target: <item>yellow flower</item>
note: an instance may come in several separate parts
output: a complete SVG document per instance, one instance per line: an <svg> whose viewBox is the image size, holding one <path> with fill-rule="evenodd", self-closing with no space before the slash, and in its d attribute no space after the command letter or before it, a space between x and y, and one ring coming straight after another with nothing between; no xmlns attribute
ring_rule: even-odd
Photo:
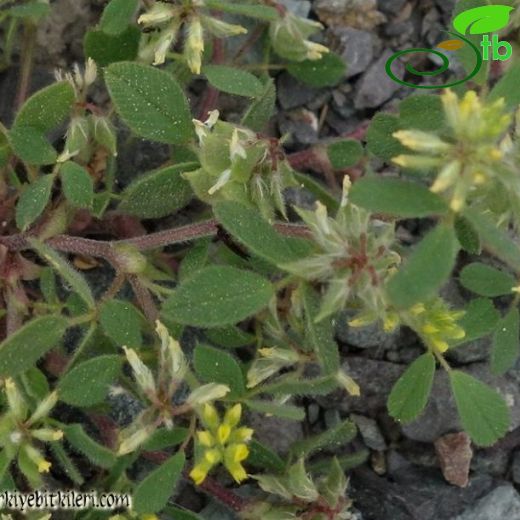
<svg viewBox="0 0 520 520"><path fill-rule="evenodd" d="M215 407L208 403L201 408L201 418L208 430L196 432L199 445L202 449L199 453L194 468L190 471L190 476L197 485L203 482L209 472L217 464L222 462L229 472L238 483L247 478L247 474L241 463L249 456L249 450L246 444L252 439L253 429L245 427L236 427L240 420L242 412L241 404L237 404L227 410L222 421Z"/></svg>
<svg viewBox="0 0 520 520"><path fill-rule="evenodd" d="M440 353L446 352L450 346L450 342L459 340L465 338L465 330L457 323L462 317L465 311L456 311L450 310L444 302L440 298L426 305L421 303L413 306L409 311L403 313L403 319L405 323L417 332L424 341L426 345Z"/></svg>

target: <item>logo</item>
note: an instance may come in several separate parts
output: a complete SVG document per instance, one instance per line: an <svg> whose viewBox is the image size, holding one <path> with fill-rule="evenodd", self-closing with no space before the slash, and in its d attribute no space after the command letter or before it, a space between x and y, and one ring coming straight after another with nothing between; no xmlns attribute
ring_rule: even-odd
<svg viewBox="0 0 520 520"><path fill-rule="evenodd" d="M513 7L502 5L488 5L467 10L454 17L453 26L457 33L446 31L453 39L443 41L437 45L437 49L415 48L401 51L391 56L386 64L386 72L393 81L405 86L421 89L435 89L452 87L466 82L476 76L481 69L485 60L504 61L512 57L513 51L511 44L504 41L499 41L499 37L495 34L490 38L490 34L507 26ZM418 77L437 76L447 71L449 67L449 56L441 51L454 51L462 49L465 45L475 54L475 65L473 69L465 78L442 85L419 85L399 79L393 71L393 66L395 61L408 54L423 53L433 54L441 59L442 63L435 71L419 71L412 65L408 63L405 68L408 73ZM480 47L467 38L468 35L483 35Z"/></svg>

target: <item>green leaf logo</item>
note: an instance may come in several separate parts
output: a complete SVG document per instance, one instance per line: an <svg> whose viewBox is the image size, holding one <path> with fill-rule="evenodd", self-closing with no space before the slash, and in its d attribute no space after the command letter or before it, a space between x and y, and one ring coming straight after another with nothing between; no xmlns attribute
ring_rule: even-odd
<svg viewBox="0 0 520 520"><path fill-rule="evenodd" d="M484 34L500 30L509 23L510 13L513 9L513 7L502 5L491 5L474 8L463 12L456 17L453 22L454 27L460 34Z"/></svg>

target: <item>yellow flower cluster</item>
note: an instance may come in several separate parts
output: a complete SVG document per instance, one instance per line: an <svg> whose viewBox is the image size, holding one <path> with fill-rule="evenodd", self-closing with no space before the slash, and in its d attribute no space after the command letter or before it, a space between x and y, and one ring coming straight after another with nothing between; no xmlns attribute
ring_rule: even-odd
<svg viewBox="0 0 520 520"><path fill-rule="evenodd" d="M459 212L464 208L469 197L473 195L482 196L482 187L491 188L497 183L506 183L506 177L499 172L499 168L504 162L512 147L511 138L505 134L513 118L504 112L505 104L503 98L491 103L483 103L474 91L468 91L461 101L454 92L447 90L442 97L445 117L449 132L446 137L417 130L401 130L392 135L404 145L418 155L400 155L394 158L393 162L401 167L422 170L438 169L439 173L430 190L436 193L447 193L452 211Z"/></svg>
<svg viewBox="0 0 520 520"><path fill-rule="evenodd" d="M451 311L441 299L438 299L427 305L421 303L413 306L405 315L405 322L420 335L423 340L428 347L440 353L446 352L450 348L450 343L454 340L459 340L465 338L465 330L457 323L462 317L465 311Z"/></svg>
<svg viewBox="0 0 520 520"><path fill-rule="evenodd" d="M239 483L247 478L247 474L241 463L249 456L249 449L246 444L251 438L254 431L250 428L237 426L240 421L242 410L241 404L237 404L226 411L222 421L215 407L210 404L204 404L201 413L201 419L207 430L197 431L197 436L199 452L194 468L190 471L190 476L198 486L203 482L213 467L222 462L237 483Z"/></svg>

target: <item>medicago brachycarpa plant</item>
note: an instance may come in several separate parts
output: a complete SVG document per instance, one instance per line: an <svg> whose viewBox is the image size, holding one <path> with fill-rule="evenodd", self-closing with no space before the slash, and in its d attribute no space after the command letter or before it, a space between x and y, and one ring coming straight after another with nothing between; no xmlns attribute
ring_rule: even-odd
<svg viewBox="0 0 520 520"><path fill-rule="evenodd" d="M401 103L398 114L377 114L368 130L366 150L357 140L340 139L292 154L285 152L284 141L266 132L277 99L271 71L285 69L297 79L319 88L336 84L344 75L343 61L314 39L321 24L296 16L274 1L179 0L110 0L98 24L85 35L85 65L56 73L56 82L28 97L35 24L51 10L44 0L0 7L0 21L7 27L2 63L10 66L19 26L25 28L17 111L10 127L0 126L1 302L0 376L2 381L0 476L4 488L51 487L50 475L63 479L65 487L131 493L134 505L114 518L147 518L161 512L176 518L201 518L169 501L181 479L222 501L245 519L350 519L345 471L367 455L341 451L357 432L350 419L295 443L283 458L257 439L248 419L252 413L296 421L306 418L302 398L345 392L355 397L363 392L342 363L334 336L334 325L348 314L349 328L376 324L388 333L407 326L421 339L425 351L403 373L388 398L388 413L403 424L418 418L428 402L436 369L447 371L462 425L476 445L490 446L509 430L508 405L496 390L450 364L450 351L492 334L491 371L499 375L512 367L518 357L520 248L512 236L520 224L520 192L517 178L517 66L513 67L494 88L409 97ZM138 138L169 145L170 159L158 169L143 173L120 191L116 156L123 150L120 135L125 125ZM476 296L465 309L453 307L440 295L457 262L486 251L509 267L509 272L478 261L463 266L458 281ZM221 92L249 99L241 120L224 121L218 111ZM111 398L138 402L140 409L128 424L117 424L110 412ZM412 247L399 231L407 219L427 219L431 229ZM314 207L290 207L285 196L290 187L307 189L316 199ZM100 291L87 271L98 265L111 266L111 283ZM196 82L204 87L195 115L185 93ZM172 216L190 204L190 223L171 227ZM159 464L143 477L134 468L143 460ZM390 174L374 174L374 157L388 163ZM95 90L106 89L110 100L96 105ZM247 480L253 490L246 496L232 489ZM312 169L325 178L326 184L304 172ZM232 38L242 38L237 47L227 45ZM326 448L333 456L315 455Z"/></svg>

